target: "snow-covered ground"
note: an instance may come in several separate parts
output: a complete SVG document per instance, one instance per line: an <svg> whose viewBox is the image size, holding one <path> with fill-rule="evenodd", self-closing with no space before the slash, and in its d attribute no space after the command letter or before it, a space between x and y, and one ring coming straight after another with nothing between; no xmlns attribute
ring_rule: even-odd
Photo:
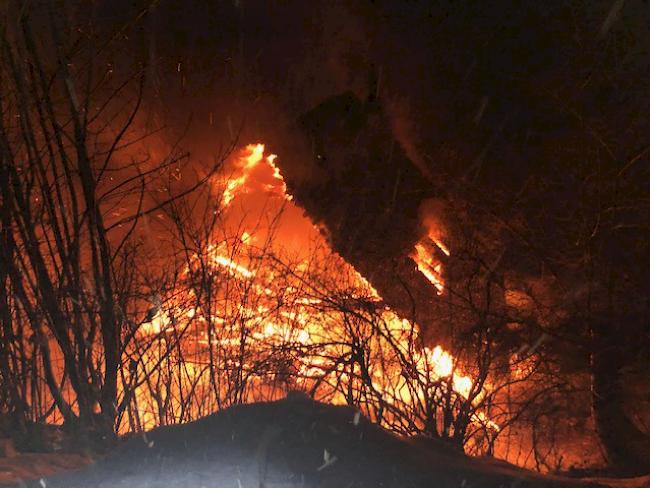
<svg viewBox="0 0 650 488"><path fill-rule="evenodd" d="M595 482L611 488L650 488L650 474L648 475L639 477L631 478L620 479L606 478L596 478L585 480L586 481Z"/></svg>
<svg viewBox="0 0 650 488"><path fill-rule="evenodd" d="M302 399L237 406L189 424L161 428L125 441L111 454L84 469L88 459L72 455L21 455L0 460L0 482L10 486L64 488L146 487L150 488L275 487L456 487L514 487L609 486L624 488L649 486L649 477L632 480L573 480L538 475L501 462L469 458L439 443L407 441L396 437L371 424L350 408L327 405ZM79 470L52 476L54 472Z"/></svg>
<svg viewBox="0 0 650 488"><path fill-rule="evenodd" d="M18 482L20 480L48 477L56 473L79 469L87 465L92 461L88 457L76 454L66 454L54 453L42 454L31 453L27 454L19 454L15 456L0 458L0 485L4 485Z"/></svg>

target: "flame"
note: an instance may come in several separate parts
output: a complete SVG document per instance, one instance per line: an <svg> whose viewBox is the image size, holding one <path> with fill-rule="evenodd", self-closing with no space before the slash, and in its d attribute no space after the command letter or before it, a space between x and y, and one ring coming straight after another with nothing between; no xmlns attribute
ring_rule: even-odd
<svg viewBox="0 0 650 488"><path fill-rule="evenodd" d="M246 300L229 302L208 317L203 310L193 307L187 310L176 310L172 299L165 311L159 310L152 321L140 330L140 334L152 336L174 330L176 325L172 317L183 317L200 327L211 324L219 327L197 331L195 344L240 350L251 348L256 362L261 362L272 345L295 344L304 348L305 353L295 358L297 376L307 388L331 374L341 374L340 365L333 368L328 358L342 356L343 326L328 308L327 300L302 289L299 278L289 284L277 281L273 264L255 255L256 229L248 229L240 234L238 245L229 250L222 244L209 246L205 256L215 269L221 271L243 289L254 292L255 296ZM379 310L392 344L389 348L385 336L379 334L369 340L375 348L387 357L398 354L414 358L417 372L426 384L427 379L446 379L456 393L466 399L471 396L474 383L470 376L464 374L452 355L440 346L416 348L416 325L399 317L384 305L379 294L363 276L341 258L334 255L332 279L351 284L356 291L350 296L374 303ZM250 144L243 149L233 164L233 176L223 188L222 205L230 205L237 197L247 193L255 171L262 170L270 172L273 184L265 183L263 189L287 201L292 201L274 155L264 156L264 144ZM373 388L389 403L406 403L418 401L427 391L415 391L406 384L399 368L387 369L383 356L368 366ZM436 288L439 294L443 292L442 263L437 257L439 252L449 257L450 251L441 240L430 234L416 244L413 257L419 269ZM195 366L185 371L189 384L198 385L208 382L203 376L206 370ZM284 309L274 303L277 297L292 297L291 308ZM311 265L304 259L296 268L298 273L307 272ZM339 394L332 394L329 398L332 402L345 403L346 399ZM231 363L229 367L241 366L251 360L243 357ZM483 414L474 420L485 425L491 425ZM158 358L152 350L150 361L155 365ZM241 329L248 320L245 333ZM313 224L308 222L309 229L313 231Z"/></svg>
<svg viewBox="0 0 650 488"><path fill-rule="evenodd" d="M419 271L433 284L437 291L438 295L444 293L444 281L442 275L442 263L436 257L436 251L439 250L447 256L451 255L448 249L441 241L428 236L414 245L414 252L410 255L415 262Z"/></svg>
<svg viewBox="0 0 650 488"><path fill-rule="evenodd" d="M240 175L236 177L233 175L227 180L226 186L223 192L222 203L223 206L228 206L235 197L236 191L242 188L249 176L250 170L258 164L262 160L264 151L264 146L260 144L255 145L250 145L245 148L244 153L241 157L237 159L238 163L236 170Z"/></svg>
<svg viewBox="0 0 650 488"><path fill-rule="evenodd" d="M232 272L239 275L243 276L245 278L250 278L256 274L252 271L251 271L244 266L238 264L233 261L229 258L225 256L221 255L215 255L213 258L213 262L218 265L226 268Z"/></svg>
<svg viewBox="0 0 650 488"><path fill-rule="evenodd" d="M427 199L420 204L419 213L421 225L426 229L426 233L415 245L410 255L415 262L418 269L437 290L439 295L444 292L445 286L443 275L443 261L452 254L446 241L447 235L443 217L446 211L443 203L435 199Z"/></svg>
<svg viewBox="0 0 650 488"><path fill-rule="evenodd" d="M276 190L276 185L270 184L266 185L267 190L280 194L287 200L292 200L292 196L288 194L286 184L281 174L280 170L275 164L278 155L270 154L264 158L264 152L265 148L264 144L250 144L246 146L235 160L234 167L230 176L227 181L223 190L222 201L222 206L227 207L234 200L238 193L246 190L246 184L255 168L259 167L260 163L264 166L270 168L272 177L279 184Z"/></svg>

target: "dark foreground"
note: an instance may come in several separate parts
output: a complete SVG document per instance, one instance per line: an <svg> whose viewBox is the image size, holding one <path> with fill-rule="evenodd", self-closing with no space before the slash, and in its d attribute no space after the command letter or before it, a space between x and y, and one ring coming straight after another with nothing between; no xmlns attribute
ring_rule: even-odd
<svg viewBox="0 0 650 488"><path fill-rule="evenodd" d="M344 488L379 487L549 487L588 485L555 478L544 477L507 465L468 458L443 446L404 441L371 424L348 407L338 407L299 399L237 406L186 425L161 428L126 441L112 454L81 471L22 483L13 486L60 488L145 488L220 488L321 487Z"/></svg>

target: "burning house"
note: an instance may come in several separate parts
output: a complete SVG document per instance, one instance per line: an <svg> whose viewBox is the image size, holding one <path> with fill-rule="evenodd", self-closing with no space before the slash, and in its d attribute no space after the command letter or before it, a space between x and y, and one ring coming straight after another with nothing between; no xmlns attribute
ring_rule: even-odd
<svg viewBox="0 0 650 488"><path fill-rule="evenodd" d="M260 483L273 479L288 486L339 486L345 480L367 486L404 480L405 486L425 486L438 475L450 486L498 486L518 478L535 486L562 486L570 481L542 476L548 473L639 476L648 473L648 271L642 264L648 256L648 110L647 8L625 2L556 2L515 6L424 2L96 2L10 2L1 7L0 112L0 306L3 433L21 450L113 452L76 478L53 478L48 486L104 486L116 481L110 471L124 469L122 483L149 483L156 468L193 473L170 484ZM212 470L197 460L196 451L230 460ZM497 458L540 473L527 473L479 457ZM141 474L129 455L149 466ZM391 470L380 466L391 455L396 459Z"/></svg>

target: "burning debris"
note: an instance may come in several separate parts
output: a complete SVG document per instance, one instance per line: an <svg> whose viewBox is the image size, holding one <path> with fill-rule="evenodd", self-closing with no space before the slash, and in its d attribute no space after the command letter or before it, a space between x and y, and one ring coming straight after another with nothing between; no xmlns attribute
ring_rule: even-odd
<svg viewBox="0 0 650 488"><path fill-rule="evenodd" d="M187 297L175 292L151 326L140 331L151 339L165 341L169 335L187 329L188 324L205 324L205 330L180 342L193 351L191 359L186 359L184 367L188 375L179 386L178 395L186 388L210 388L210 368L201 366L214 363L210 350L218 349L224 357L237 357L237 351L243 346L250 349L250 355L240 356L238 362L220 366L226 371L233 368L249 372L249 383L264 391L272 369L258 368L266 360L270 366L279 348L295 352L286 365L294 371L292 380L300 388L335 403L349 403L345 389L358 396L366 387L373 391L380 409L384 403L399 410L402 406L422 402L431 394L424 386L434 381L445 384L441 391L468 402L480 423L498 431L498 426L479 411L485 393L475 390L472 379L462 373L452 356L440 347L417 346L417 325L400 318L385 305L379 295L357 271L333 253L307 217L298 223L295 212L289 212L292 226L302 226L302 234L311 234L310 241L320 240L318 257L311 254L308 258L326 266L320 271L304 258L295 267L303 273L288 275L276 256L253 245L260 240L255 231L269 234L272 230L259 227L244 230L245 239L240 239L236 248L230 250L217 245L207 246L205 256L192 258L186 273L191 276L194 266L205 263L212 272L225 272L232 282L232 289L246 289L246 298L225 295L218 298L227 306L209 317L200 307L187 309ZM264 145L248 145L238 156L234 166L246 171L224 190L234 210L240 208L237 199L260 190L281 201L285 211L295 205L287 194L283 180L271 157L264 157ZM339 318L348 314L357 315L356 326L365 329L366 353L371 355L367 363L362 363L364 379L355 372L336 364L338 359L357 352L346 352L350 331L346 331ZM257 165L264 165L271 169L278 186L260 185L253 175L258 172ZM314 287L315 283L324 279L349 288L340 290L349 298L335 298L333 289ZM152 355L143 366L143 373L155 379L160 358ZM388 411L375 419L390 426L397 418ZM141 405L152 404L145 389L136 394ZM398 356L411 358L413 370L407 371ZM259 392L251 390L252 397L243 397L247 401L258 399ZM283 225L281 215L272 225ZM287 306L276 302L281 295ZM228 325L231 329L227 334L223 328ZM347 385L342 390L336 383ZM169 317L177 317L174 324Z"/></svg>

